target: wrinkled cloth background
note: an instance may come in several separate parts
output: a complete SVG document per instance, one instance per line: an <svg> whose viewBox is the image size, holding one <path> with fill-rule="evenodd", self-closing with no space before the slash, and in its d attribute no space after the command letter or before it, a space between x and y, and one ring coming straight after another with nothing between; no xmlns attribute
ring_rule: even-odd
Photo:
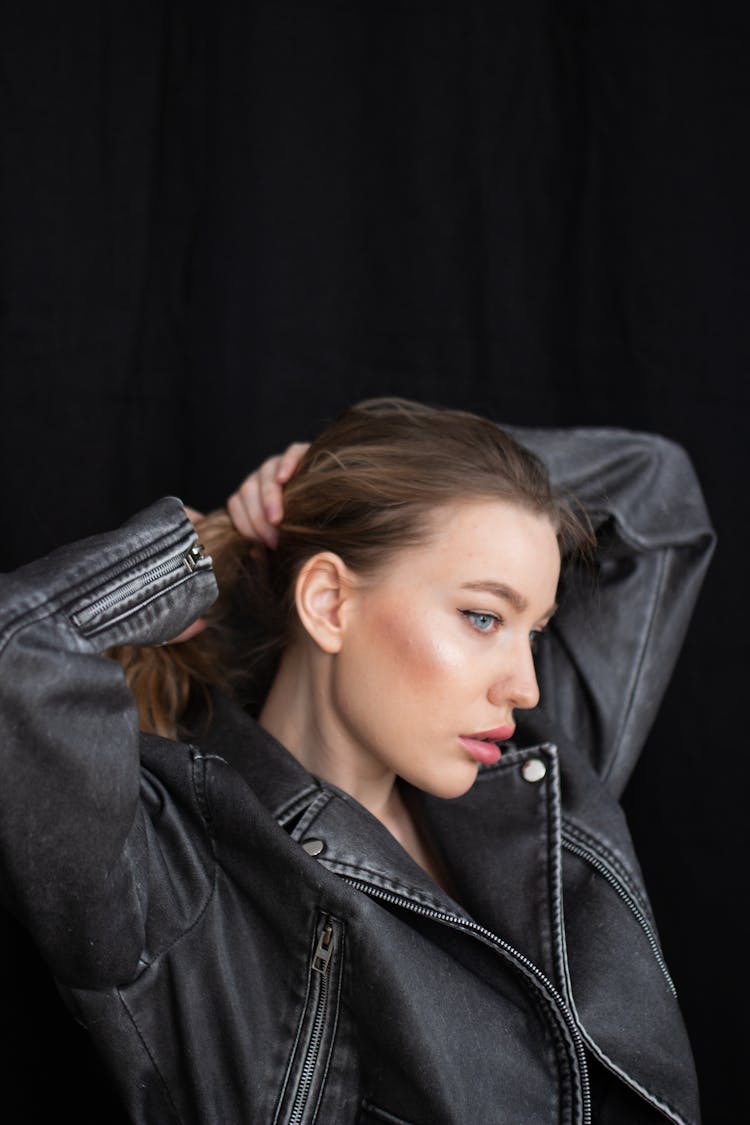
<svg viewBox="0 0 750 1125"><path fill-rule="evenodd" d="M0 564L6 570L68 539L111 526L157 496L172 492L196 507L214 507L266 455L317 432L330 416L359 397L392 393L470 409L520 425L610 425L658 431L684 444L696 464L719 535L719 546L677 673L625 801L695 1050L707 1125L747 1119L750 1103L742 1073L749 1044L739 1012L749 999L741 970L749 938L742 903L748 832L744 796L750 779L745 748L748 425L750 11L746 5L682 0L476 0L369 4L170 0L81 0L73 5L27 0L0 6ZM49 1093L81 1122L119 1121L117 1106L85 1036L66 1016L41 962L11 919L0 917L4 1122L44 1121Z"/></svg>

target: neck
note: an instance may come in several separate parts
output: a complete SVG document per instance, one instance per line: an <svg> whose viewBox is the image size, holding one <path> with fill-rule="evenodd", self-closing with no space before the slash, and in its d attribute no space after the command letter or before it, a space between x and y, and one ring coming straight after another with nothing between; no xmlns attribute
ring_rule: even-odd
<svg viewBox="0 0 750 1125"><path fill-rule="evenodd" d="M400 804L395 774L368 755L365 748L359 745L332 703L333 695L332 686L335 657L321 651L304 640L286 649L258 720L260 725L277 739L309 772L347 792L392 830L390 821Z"/></svg>
<svg viewBox="0 0 750 1125"><path fill-rule="evenodd" d="M418 864L456 898L456 893L409 801L405 800L394 773L368 755L366 748L358 743L339 715L333 703L333 657L303 643L287 649L258 720L260 725L272 735L311 773L350 794L384 825Z"/></svg>

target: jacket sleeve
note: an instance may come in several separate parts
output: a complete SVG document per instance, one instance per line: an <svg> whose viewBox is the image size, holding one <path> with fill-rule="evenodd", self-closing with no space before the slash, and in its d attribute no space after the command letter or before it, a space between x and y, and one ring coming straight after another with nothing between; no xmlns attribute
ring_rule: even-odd
<svg viewBox="0 0 750 1125"><path fill-rule="evenodd" d="M540 707L519 720L520 734L536 740L564 741L585 751L613 794L620 797L648 734L677 659L714 544L714 536L698 482L686 452L670 440L655 435L611 429L540 430L509 428L511 433L546 463L554 485L583 505L596 530L598 543L594 568L575 567L562 578L558 612L540 645L537 663L541 697Z"/></svg>
<svg viewBox="0 0 750 1125"><path fill-rule="evenodd" d="M143 872L149 840L141 822L137 711L120 666L100 653L116 644L156 644L176 635L213 601L216 593L210 558L200 559L193 529L177 499L167 497L133 518L121 530L87 539L0 578L0 886L6 904L26 926L59 980L90 986L131 978L143 947L146 902Z"/></svg>

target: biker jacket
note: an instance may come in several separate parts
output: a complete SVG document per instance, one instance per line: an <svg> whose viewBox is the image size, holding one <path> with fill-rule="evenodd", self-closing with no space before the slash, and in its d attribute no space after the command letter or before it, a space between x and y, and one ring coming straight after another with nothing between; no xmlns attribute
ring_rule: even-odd
<svg viewBox="0 0 750 1125"><path fill-rule="evenodd" d="M461 901L453 901L354 798L310 774L233 702L219 697L208 733L188 744L139 733L136 709L119 665L100 654L116 644L157 644L177 634L215 598L215 578L177 499L162 499L114 532L91 538L0 578L0 889L44 955L72 1012L93 1035L135 1123L295 1125L360 1123L546 1125L697 1124L699 1112L690 1048L618 797L638 756L674 664L712 547L712 533L698 485L684 451L662 437L601 430L512 431L546 460L554 480L585 503L600 536L596 572L564 578L559 610L537 655L542 704L520 720L516 740L461 799L443 800L418 794L424 816Z"/></svg>

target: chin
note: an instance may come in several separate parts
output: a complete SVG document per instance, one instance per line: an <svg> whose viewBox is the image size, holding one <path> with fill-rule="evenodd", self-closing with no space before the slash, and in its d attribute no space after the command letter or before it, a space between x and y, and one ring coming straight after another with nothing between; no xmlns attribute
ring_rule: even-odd
<svg viewBox="0 0 750 1125"><path fill-rule="evenodd" d="M416 783L416 787L433 796L443 799L454 799L464 796L472 787L476 780L479 767L470 765L467 769L457 771L451 775L445 775L436 779L432 779L426 784Z"/></svg>

